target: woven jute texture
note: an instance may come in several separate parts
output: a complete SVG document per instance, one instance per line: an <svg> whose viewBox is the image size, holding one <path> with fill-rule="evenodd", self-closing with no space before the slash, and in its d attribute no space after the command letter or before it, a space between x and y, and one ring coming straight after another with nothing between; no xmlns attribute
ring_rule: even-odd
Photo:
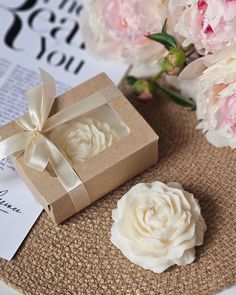
<svg viewBox="0 0 236 295"><path fill-rule="evenodd" d="M166 98L159 98L148 104L143 104L130 98L132 103L160 136L160 147L158 164L117 189L73 217L60 226L55 227L44 212L11 262L0 260L0 279L19 290L24 294L35 295L118 294L143 294L147 295L162 294L201 294L213 294L226 287L236 283L236 240L236 210L235 206L236 188L236 152L228 148L218 149L210 145L200 131L195 130L196 122L195 113L184 109L171 102ZM202 209L202 213L208 227L205 237L204 245L197 247L197 258L193 264L182 267L174 266L161 274L157 274L144 270L128 261L110 242L110 231L112 224L111 214L117 203L118 199L134 185L140 182L151 182L155 180L159 180L164 182L175 181L180 183L199 200Z"/></svg>

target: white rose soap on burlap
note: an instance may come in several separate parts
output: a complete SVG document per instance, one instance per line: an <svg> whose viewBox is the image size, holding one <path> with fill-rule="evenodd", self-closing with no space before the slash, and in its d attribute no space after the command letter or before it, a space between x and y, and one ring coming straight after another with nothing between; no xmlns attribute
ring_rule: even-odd
<svg viewBox="0 0 236 295"><path fill-rule="evenodd" d="M29 114L15 120L0 129L0 135L3 140L0 144L0 157L9 156L17 151L21 153L14 154L13 160L19 174L45 209L55 224L59 224L68 218L94 202L104 195L156 163L158 154L158 136L134 108L120 91L105 74L101 74L60 96L55 99L55 81L47 72L41 71L43 85L34 89L29 92ZM10 149L6 146L12 144L9 138L17 141Z"/></svg>
<svg viewBox="0 0 236 295"><path fill-rule="evenodd" d="M180 266L192 263L195 259L195 246L200 246L203 242L206 226L205 222L201 214L201 210L198 201L194 198L192 194L184 190L180 184L174 183L165 184L158 181L151 183L141 183L134 186L118 201L117 208L113 211L112 216L114 221L111 232L111 241L130 261L144 268L157 273L161 273L171 266L176 264Z"/></svg>

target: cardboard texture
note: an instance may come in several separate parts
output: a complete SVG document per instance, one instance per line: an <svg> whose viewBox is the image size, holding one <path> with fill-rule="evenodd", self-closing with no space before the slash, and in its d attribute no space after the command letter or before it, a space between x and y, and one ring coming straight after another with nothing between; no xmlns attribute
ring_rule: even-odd
<svg viewBox="0 0 236 295"><path fill-rule="evenodd" d="M77 193L76 197L81 200L80 211L87 206L83 199L83 195L86 188L91 204L106 194L153 165L157 162L158 154L158 136L129 102L122 93L119 97L108 103L109 106L114 112L130 129L130 134L117 142L102 152L81 163L73 168L79 176L84 184ZM43 206L55 224L59 224L77 212L69 195L55 175L49 169L39 172L28 167L24 163L23 154L13 160L20 176L25 182L35 197ZM78 86L56 98L53 108L52 113L55 113L72 104L111 85L112 81L103 73ZM16 133L22 132L22 130L14 120L0 129L0 136L4 139Z"/></svg>

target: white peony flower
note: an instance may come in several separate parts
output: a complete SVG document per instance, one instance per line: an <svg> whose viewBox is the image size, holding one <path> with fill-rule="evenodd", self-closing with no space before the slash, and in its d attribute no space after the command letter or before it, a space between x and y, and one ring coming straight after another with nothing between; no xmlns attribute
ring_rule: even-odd
<svg viewBox="0 0 236 295"><path fill-rule="evenodd" d="M110 146L119 139L118 135L110 127L108 123L95 120L89 118L85 118L77 122L67 123L60 126L54 129L50 135L51 139L63 154L70 163L74 164L78 164L101 152Z"/></svg>
<svg viewBox="0 0 236 295"><path fill-rule="evenodd" d="M216 52L218 50L231 46L236 42L236 1L220 0L169 0L168 3L169 24L177 37L182 46L188 46L193 43L198 52L203 55Z"/></svg>
<svg viewBox="0 0 236 295"><path fill-rule="evenodd" d="M166 53L165 47L158 43L152 41L145 37L147 34L160 32L167 15L167 0L147 0L149 1L137 0L86 0L84 4L86 13L86 17L83 18L82 25L82 29L85 39L87 45L90 50L97 55L104 58L128 63L141 64L152 64L156 65Z"/></svg>
<svg viewBox="0 0 236 295"><path fill-rule="evenodd" d="M155 182L148 184L141 183L134 186L118 201L117 209L113 210L112 217L114 221L111 232L111 240L114 245L121 250L124 255L132 262L146 269L161 273L169 267L175 264L182 266L193 262L195 258L195 246L200 246L203 242L204 234L206 230L206 225L202 217L200 207L196 199L194 199L193 195L185 191L179 184L173 183L168 186L156 180Z"/></svg>
<svg viewBox="0 0 236 295"><path fill-rule="evenodd" d="M191 80L199 84L198 85L195 95L195 99L197 104L197 117L201 121L198 127L202 129L210 143L217 147L229 146L232 148L236 148L236 45L211 55L206 56L195 61L188 65L180 74L180 78L186 80Z"/></svg>

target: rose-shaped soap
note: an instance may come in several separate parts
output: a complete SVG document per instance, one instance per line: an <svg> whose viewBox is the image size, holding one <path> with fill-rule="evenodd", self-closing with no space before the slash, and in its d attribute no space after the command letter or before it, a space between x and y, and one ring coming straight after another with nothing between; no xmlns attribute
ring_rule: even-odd
<svg viewBox="0 0 236 295"><path fill-rule="evenodd" d="M50 136L52 140L69 162L76 165L101 152L110 146L119 139L119 138L115 131L110 127L108 123L96 120L89 118L84 118L79 121L75 122L69 123L64 124L58 127L53 130Z"/></svg>
<svg viewBox="0 0 236 295"><path fill-rule="evenodd" d="M144 268L160 273L175 264L182 266L193 262L195 258L195 246L200 246L203 242L204 234L206 230L206 225L202 217L200 207L196 199L194 199L193 195L187 192L178 184L174 183L166 185L158 181L148 184L138 184L131 188L118 202L117 209L113 210L112 217L114 221L111 232L111 240L114 245L121 250L124 255L132 262Z"/></svg>

